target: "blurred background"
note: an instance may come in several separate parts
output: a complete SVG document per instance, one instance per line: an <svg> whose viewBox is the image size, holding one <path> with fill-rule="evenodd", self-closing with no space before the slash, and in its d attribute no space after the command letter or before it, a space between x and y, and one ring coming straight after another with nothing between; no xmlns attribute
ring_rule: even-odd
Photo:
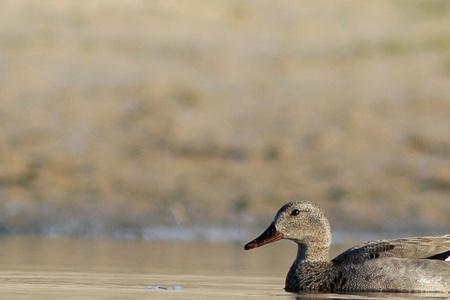
<svg viewBox="0 0 450 300"><path fill-rule="evenodd" d="M326 211L336 232L449 232L450 222L450 2L445 0L345 1L199 1L137 1L50 1L5 0L0 2L0 232L54 236L109 236L121 238L235 240L250 238L247 233L260 230L269 223L277 209L289 200L305 199L316 202Z"/></svg>

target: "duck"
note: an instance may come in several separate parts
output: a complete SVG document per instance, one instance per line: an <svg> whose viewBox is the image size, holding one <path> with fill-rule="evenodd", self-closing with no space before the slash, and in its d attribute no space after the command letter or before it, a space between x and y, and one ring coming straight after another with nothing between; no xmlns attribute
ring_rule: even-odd
<svg viewBox="0 0 450 300"><path fill-rule="evenodd" d="M329 221L321 210L316 204L306 201L294 201L286 204L280 208L269 227L259 236L245 245L244 249L249 250L284 239L294 241L298 248L296 257L286 276L285 285L285 290L292 293L311 292L343 293L356 292L399 292L403 293L424 292L450 293L450 234L444 235L416 237L371 241L354 246L329 261L329 251L331 243L331 233Z"/></svg>

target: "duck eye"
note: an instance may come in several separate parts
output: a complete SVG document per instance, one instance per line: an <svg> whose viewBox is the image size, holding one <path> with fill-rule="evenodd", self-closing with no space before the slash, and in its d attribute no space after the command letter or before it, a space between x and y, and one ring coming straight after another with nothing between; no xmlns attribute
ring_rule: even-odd
<svg viewBox="0 0 450 300"><path fill-rule="evenodd" d="M294 209L291 213L291 216L295 216L299 215L300 211L298 209Z"/></svg>

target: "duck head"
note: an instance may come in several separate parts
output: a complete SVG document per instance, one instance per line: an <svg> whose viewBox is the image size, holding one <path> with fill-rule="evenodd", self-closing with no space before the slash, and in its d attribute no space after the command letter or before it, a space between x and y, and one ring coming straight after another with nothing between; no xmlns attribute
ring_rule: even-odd
<svg viewBox="0 0 450 300"><path fill-rule="evenodd" d="M331 240L330 227L328 220L321 211L318 206L312 203L304 201L298 201L285 204L277 213L273 221L263 233L255 239L247 243L244 248L248 250L283 239L288 239L294 241L299 244L329 244Z"/></svg>

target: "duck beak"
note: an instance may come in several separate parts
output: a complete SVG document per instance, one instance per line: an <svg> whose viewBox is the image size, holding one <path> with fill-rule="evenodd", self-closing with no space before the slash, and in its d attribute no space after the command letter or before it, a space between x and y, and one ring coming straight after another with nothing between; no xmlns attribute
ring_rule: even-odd
<svg viewBox="0 0 450 300"><path fill-rule="evenodd" d="M283 239L284 237L282 233L278 232L276 228L274 223L272 223L260 236L246 244L244 248L246 250L248 250L259 247L263 245Z"/></svg>

